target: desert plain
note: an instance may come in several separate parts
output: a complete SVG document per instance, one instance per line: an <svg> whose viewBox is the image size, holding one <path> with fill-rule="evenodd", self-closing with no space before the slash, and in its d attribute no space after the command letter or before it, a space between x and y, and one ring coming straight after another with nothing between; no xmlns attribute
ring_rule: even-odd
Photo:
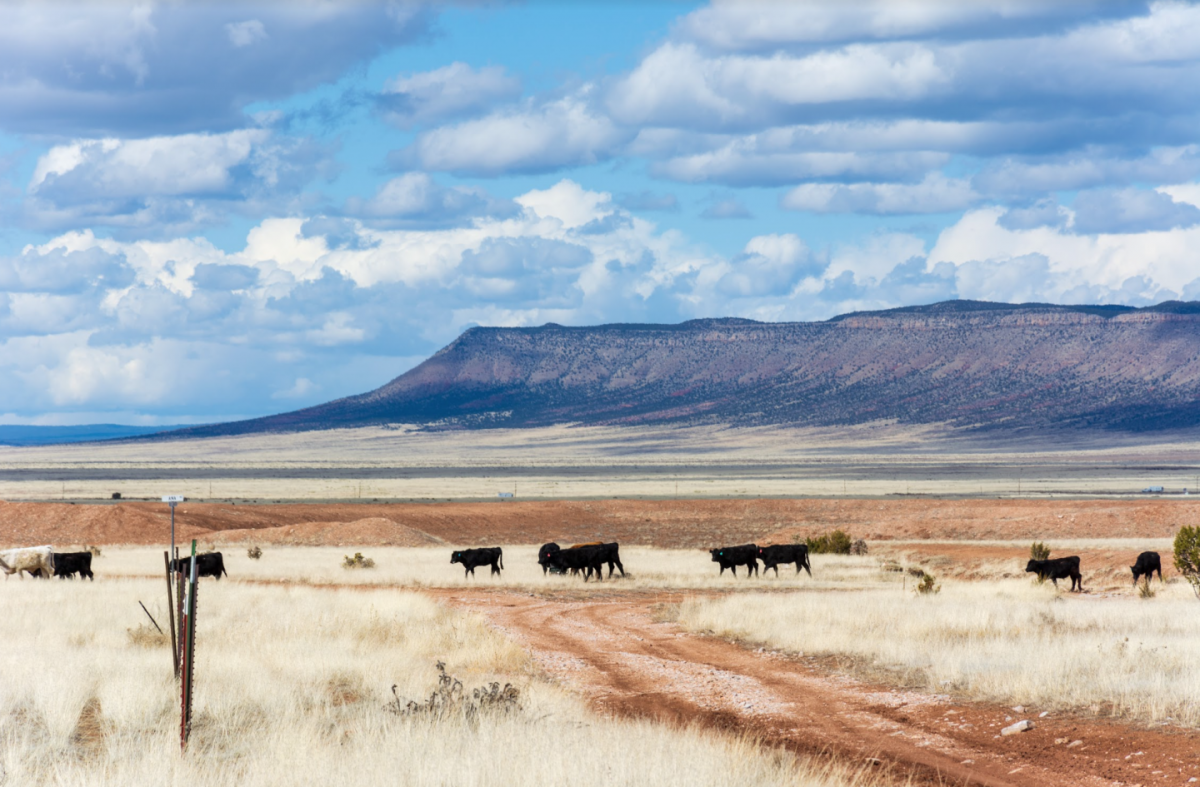
<svg viewBox="0 0 1200 787"><path fill-rule="evenodd" d="M588 779L621 784L942 784L1029 785L1191 784L1200 777L1200 602L1171 566L1171 541L1181 526L1197 524L1200 442L1090 439L1010 444L895 427L828 431L545 429L438 434L400 429L0 450L0 546L96 547L95 580L0 580L0 615L9 622L0 693L0 768L16 784L350 784L571 783ZM176 539L224 554L229 577L201 581L194 739L182 755L168 642L152 625L167 619L163 565L171 518L159 495L187 494L176 512ZM798 542L836 530L867 542L867 555L812 555L812 577L785 564L779 574L719 576L708 547ZM599 581L544 574L535 560L540 543L619 542L625 571ZM1082 559L1084 591L1038 582L1023 570L1033 540ZM448 560L452 549L501 545L505 571L468 577ZM1134 588L1128 566L1147 549L1163 554L1164 580ZM437 704L438 661L464 687L459 699ZM477 699L493 683L515 689L503 702ZM918 571L934 578L939 592L918 594ZM372 568L343 568L355 552L375 562ZM1002 730L1021 720L1032 728L1007 736Z"/></svg>

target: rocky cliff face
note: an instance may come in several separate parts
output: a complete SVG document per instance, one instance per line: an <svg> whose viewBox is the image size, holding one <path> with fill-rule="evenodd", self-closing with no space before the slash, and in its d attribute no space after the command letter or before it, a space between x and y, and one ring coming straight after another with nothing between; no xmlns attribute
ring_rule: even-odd
<svg viewBox="0 0 1200 787"><path fill-rule="evenodd" d="M203 435L341 427L387 423L417 423L450 428L545 425L554 423L623 424L712 421L745 425L836 425L890 419L905 423L936 423L987 430L1108 429L1143 431L1200 426L1200 303L1169 303L1147 308L1008 305L958 301L882 312L853 314L818 323L769 324L737 319L691 321L678 325L609 325L593 327L473 328L419 366L374 391L296 412L251 421L191 429L178 434Z"/></svg>

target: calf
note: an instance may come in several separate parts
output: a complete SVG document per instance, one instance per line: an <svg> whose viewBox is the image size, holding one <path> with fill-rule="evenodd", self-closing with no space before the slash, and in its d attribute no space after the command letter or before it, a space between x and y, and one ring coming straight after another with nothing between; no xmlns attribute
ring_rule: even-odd
<svg viewBox="0 0 1200 787"><path fill-rule="evenodd" d="M1149 581L1153 574L1156 570L1161 583L1162 579L1161 561L1159 553L1148 551L1140 554L1131 569L1133 576L1133 583L1135 586L1141 576L1146 576Z"/></svg>
<svg viewBox="0 0 1200 787"><path fill-rule="evenodd" d="M1035 573L1043 580L1049 577L1057 588L1057 579L1071 578L1071 591L1082 591L1082 579L1080 571L1080 558L1076 556L1043 560L1030 560L1027 565L1026 572Z"/></svg>
<svg viewBox="0 0 1200 787"><path fill-rule="evenodd" d="M758 575L758 564L757 560L758 548L754 543L740 546L719 548L710 550L713 562L718 562L720 569L719 577L728 567L736 578L736 566L741 565L747 566L747 578L752 574Z"/></svg>
<svg viewBox="0 0 1200 787"><path fill-rule="evenodd" d="M222 575L228 576L223 563L223 556L221 552L211 552L196 555L196 563L197 577L211 576L219 581ZM191 565L191 556L185 558L181 558L174 561L174 571L190 577Z"/></svg>
<svg viewBox="0 0 1200 787"><path fill-rule="evenodd" d="M553 564L550 558L552 554L561 550L560 546L557 543L551 542L543 545L539 548L538 557L538 563L543 569L544 577L548 572L561 574L563 571Z"/></svg>
<svg viewBox="0 0 1200 787"><path fill-rule="evenodd" d="M774 569L778 578L778 564L795 564L797 575L802 568L812 577L808 556L808 546L802 545L775 545L758 548L758 557L763 563L764 570Z"/></svg>
<svg viewBox="0 0 1200 787"><path fill-rule="evenodd" d="M15 572L23 579L25 571L35 577L48 578L53 572L53 550L50 545L45 546L18 548L0 551L0 569L9 577Z"/></svg>
<svg viewBox="0 0 1200 787"><path fill-rule="evenodd" d="M484 565L491 565L491 575L500 574L503 568L502 549L498 547L491 548L479 548L456 551L452 553L451 564L459 563L464 566L465 571L464 576L474 576L475 568Z"/></svg>
<svg viewBox="0 0 1200 787"><path fill-rule="evenodd" d="M91 570L92 552L74 552L72 553L54 553L52 557L54 575L60 576L60 579L73 578L75 574L79 574L81 578L87 578L94 581L94 576Z"/></svg>
<svg viewBox="0 0 1200 787"><path fill-rule="evenodd" d="M602 546L583 546L559 550L548 555L549 565L562 573L583 571L585 583L594 572L599 580L603 579L602 568L605 561L606 554Z"/></svg>

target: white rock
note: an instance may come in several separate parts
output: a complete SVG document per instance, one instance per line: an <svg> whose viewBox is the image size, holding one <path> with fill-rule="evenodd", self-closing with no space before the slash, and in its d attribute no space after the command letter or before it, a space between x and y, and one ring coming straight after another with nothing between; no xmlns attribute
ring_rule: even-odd
<svg viewBox="0 0 1200 787"><path fill-rule="evenodd" d="M1019 705L1012 708L1012 711L1019 714L1024 712L1025 710L1024 706L1020 705Z"/></svg>
<svg viewBox="0 0 1200 787"><path fill-rule="evenodd" d="M1027 731L1034 728L1034 722L1027 720L1022 720L1006 727L1001 730L1001 735L1007 736Z"/></svg>
<svg viewBox="0 0 1200 787"><path fill-rule="evenodd" d="M1039 718L1044 718L1048 716L1049 716L1049 711L1044 711L1039 714Z"/></svg>

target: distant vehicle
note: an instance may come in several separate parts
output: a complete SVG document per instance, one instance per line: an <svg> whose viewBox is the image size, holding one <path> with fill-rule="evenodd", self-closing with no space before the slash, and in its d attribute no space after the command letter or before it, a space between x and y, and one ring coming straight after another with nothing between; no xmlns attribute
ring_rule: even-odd
<svg viewBox="0 0 1200 787"><path fill-rule="evenodd" d="M1164 493L1164 486L1150 486L1142 490L1142 493Z"/></svg>

